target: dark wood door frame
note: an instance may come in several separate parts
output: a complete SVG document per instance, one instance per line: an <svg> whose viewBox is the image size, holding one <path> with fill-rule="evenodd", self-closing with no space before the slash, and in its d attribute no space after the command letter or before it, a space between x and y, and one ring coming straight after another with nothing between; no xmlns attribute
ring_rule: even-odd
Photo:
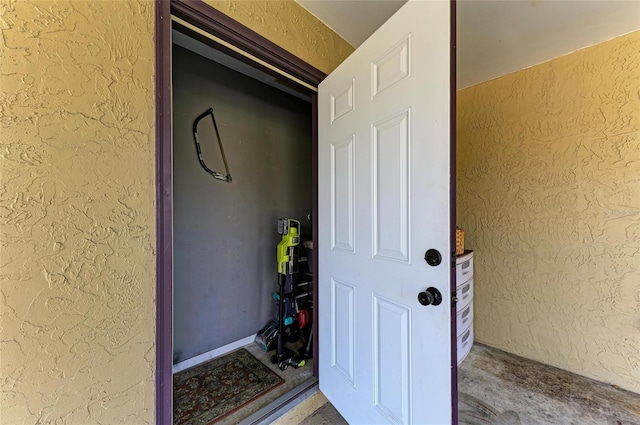
<svg viewBox="0 0 640 425"><path fill-rule="evenodd" d="M457 20L456 16L457 4L457 0L450 0L450 68L449 72L450 86L449 108L450 118L450 126L449 130L450 140L450 197L449 201L450 205L450 246L452 249L451 257L455 259L455 251L456 243L455 239L457 218L456 211L456 168L457 164L456 157L456 115L457 105L456 98L457 89L456 74L457 64L456 60L457 42ZM456 304L452 302L451 309L451 394L452 411L451 424L458 424L458 380L457 357L457 311ZM455 260L450 270L450 290L452 294L456 294L457 288Z"/></svg>
<svg viewBox="0 0 640 425"><path fill-rule="evenodd" d="M160 425L172 424L172 274L172 176L171 67L171 14L224 41L313 87L317 87L327 75L203 2L183 0L155 0L156 103L156 230L157 234L156 297L156 423ZM312 228L314 243L317 243L317 169L317 95L312 95L312 213L314 218ZM268 67L264 67L232 50L216 44L217 48L278 78L282 78L281 74ZM313 291L314 305L317 306L317 245L314 250L314 274ZM211 40L204 40L200 35L192 31L192 36L211 45ZM314 326L313 338L317 342L317 326ZM314 357L317 358L318 344L314 344ZM317 362L314 362L314 375L318 376ZM314 323L317 323L317 308L314 308ZM304 90L310 91L299 84L289 82Z"/></svg>

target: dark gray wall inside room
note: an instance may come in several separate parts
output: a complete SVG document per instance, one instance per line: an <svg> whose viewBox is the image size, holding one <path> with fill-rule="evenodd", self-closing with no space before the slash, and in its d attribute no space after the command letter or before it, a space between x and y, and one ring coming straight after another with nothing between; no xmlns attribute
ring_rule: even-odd
<svg viewBox="0 0 640 425"><path fill-rule="evenodd" d="M173 101L174 295L174 363L190 358L254 334L269 320L272 314L271 295L276 279L277 218L292 217L300 220L304 231L310 231L310 224L305 218L311 211L311 104L231 70L174 44L173 57ZM233 180L230 184L215 180L202 169L197 159L192 130L194 119L209 107L213 108ZM201 121L198 131L206 164L216 171L224 171L211 120L207 118Z"/></svg>

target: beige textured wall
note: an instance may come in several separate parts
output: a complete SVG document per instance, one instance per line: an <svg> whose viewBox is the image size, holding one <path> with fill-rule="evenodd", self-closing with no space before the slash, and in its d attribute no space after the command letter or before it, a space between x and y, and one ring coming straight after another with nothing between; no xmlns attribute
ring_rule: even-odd
<svg viewBox="0 0 640 425"><path fill-rule="evenodd" d="M466 230L466 242L475 252L475 324L477 341L640 393L640 32L636 32L458 92L458 224Z"/></svg>
<svg viewBox="0 0 640 425"><path fill-rule="evenodd" d="M0 423L133 424L154 422L155 274L154 86L153 3L147 0L57 1L0 0L0 168L2 183L0 187ZM238 19L325 72L332 70L351 52L351 47L294 3L284 2L280 5L239 2L223 11Z"/></svg>
<svg viewBox="0 0 640 425"><path fill-rule="evenodd" d="M154 422L155 305L154 108L154 86L153 3L148 1L27 1L1 2L0 75L0 166L2 182L0 189L0 391L0 424L80 424L129 424Z"/></svg>
<svg viewBox="0 0 640 425"><path fill-rule="evenodd" d="M205 2L271 41L277 44L315 67L328 74L332 71L353 52L354 48L309 12L293 0L246 1L214 0L204 0Z"/></svg>

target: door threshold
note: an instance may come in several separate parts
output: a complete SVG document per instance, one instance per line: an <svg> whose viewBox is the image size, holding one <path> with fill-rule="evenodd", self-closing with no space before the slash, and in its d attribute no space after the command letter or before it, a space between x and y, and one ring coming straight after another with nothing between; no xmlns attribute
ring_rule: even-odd
<svg viewBox="0 0 640 425"><path fill-rule="evenodd" d="M276 399L247 418L241 421L238 425L267 425L272 423L279 418L319 391L318 378L312 377L302 383Z"/></svg>

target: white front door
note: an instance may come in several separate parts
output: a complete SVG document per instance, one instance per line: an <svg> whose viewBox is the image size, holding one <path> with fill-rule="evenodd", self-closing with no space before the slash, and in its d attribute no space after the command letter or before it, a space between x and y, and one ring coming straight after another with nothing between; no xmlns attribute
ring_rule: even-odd
<svg viewBox="0 0 640 425"><path fill-rule="evenodd" d="M349 423L448 424L452 416L451 349L451 299L450 140L450 32L450 5L448 1L418 1L408 2L319 86L319 347L320 389ZM430 287L436 288L443 297L442 304L424 306L418 300L418 294ZM428 265L424 258L428 248L441 252L442 262L435 266Z"/></svg>

